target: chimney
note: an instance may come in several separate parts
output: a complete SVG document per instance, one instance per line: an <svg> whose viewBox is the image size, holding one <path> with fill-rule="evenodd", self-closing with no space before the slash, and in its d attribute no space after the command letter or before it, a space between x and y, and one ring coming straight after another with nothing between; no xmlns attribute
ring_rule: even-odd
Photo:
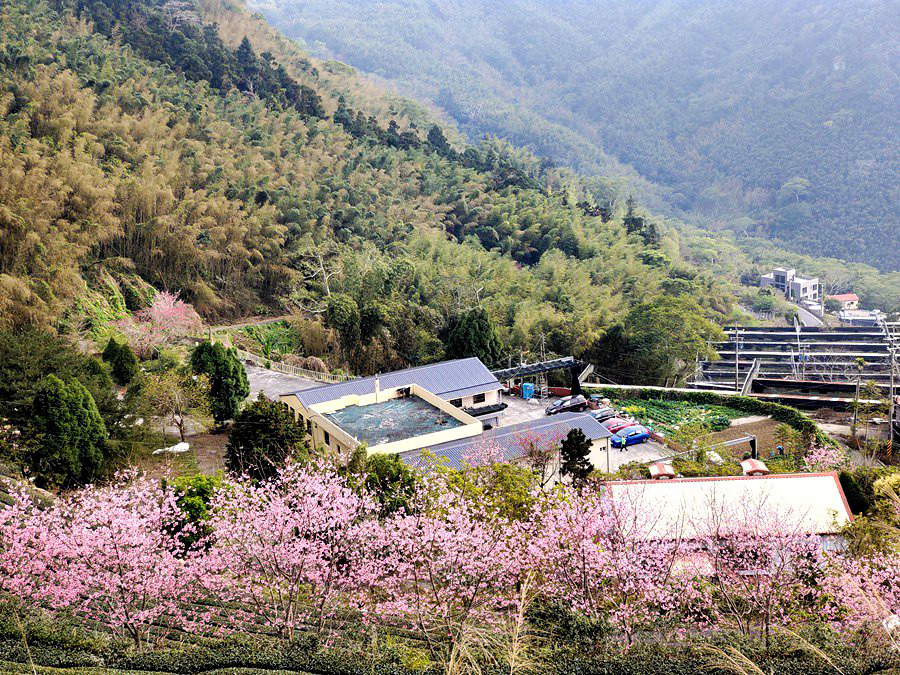
<svg viewBox="0 0 900 675"><path fill-rule="evenodd" d="M374 385L375 403L380 403L380 375L377 374L375 378Z"/></svg>

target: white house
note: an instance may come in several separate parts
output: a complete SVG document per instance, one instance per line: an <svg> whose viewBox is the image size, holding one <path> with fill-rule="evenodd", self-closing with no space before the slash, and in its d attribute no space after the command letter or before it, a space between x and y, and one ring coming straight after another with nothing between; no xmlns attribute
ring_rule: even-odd
<svg viewBox="0 0 900 675"><path fill-rule="evenodd" d="M819 301L820 295L819 278L804 278L797 276L795 269L781 268L776 268L770 273L761 275L759 283L760 288L772 287L784 294L787 299L797 302L806 301Z"/></svg>

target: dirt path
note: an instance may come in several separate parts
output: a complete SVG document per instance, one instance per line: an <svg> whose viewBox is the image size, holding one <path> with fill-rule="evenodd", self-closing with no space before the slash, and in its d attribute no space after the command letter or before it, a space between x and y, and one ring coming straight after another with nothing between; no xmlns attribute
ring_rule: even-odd
<svg viewBox="0 0 900 675"><path fill-rule="evenodd" d="M234 330L251 326L257 326L280 322L289 318L293 315L281 315L283 316L265 318L255 317L250 317L240 323L229 325L224 325L210 326L210 328L213 332L229 330Z"/></svg>

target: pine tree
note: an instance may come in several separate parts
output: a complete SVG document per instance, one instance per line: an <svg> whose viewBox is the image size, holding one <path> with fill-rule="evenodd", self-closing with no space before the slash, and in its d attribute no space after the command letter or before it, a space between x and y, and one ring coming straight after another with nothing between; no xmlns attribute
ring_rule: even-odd
<svg viewBox="0 0 900 675"><path fill-rule="evenodd" d="M561 445L561 461L560 474L564 477L569 476L572 484L578 486L583 485L593 468L589 458L592 444L581 429L575 428L570 430Z"/></svg>
<svg viewBox="0 0 900 675"><path fill-rule="evenodd" d="M111 374L113 378L119 385L126 386L131 383L137 373L139 368L137 359L131 348L126 344L121 344L117 349L110 363L111 367Z"/></svg>
<svg viewBox="0 0 900 675"><path fill-rule="evenodd" d="M474 356L478 358L490 368L500 362L503 350L502 345L490 320L484 309L477 308L460 317L456 318L451 324L446 340L445 353L447 359L465 358Z"/></svg>
<svg viewBox="0 0 900 675"><path fill-rule="evenodd" d="M286 459L300 452L306 452L305 440L306 436L304 428L295 421L293 413L286 406L266 399L261 395L259 399L249 405L236 416L226 450L226 465L231 472L238 474L245 474L258 479L271 478L284 464Z"/></svg>
<svg viewBox="0 0 900 675"><path fill-rule="evenodd" d="M245 370L233 349L227 349L221 343L212 344L208 341L203 341L192 351L190 365L194 372L206 374L210 381L210 408L216 423L221 425L227 420L235 418L243 402L250 393L250 389Z"/></svg>
<svg viewBox="0 0 900 675"><path fill-rule="evenodd" d="M27 458L31 470L40 484L66 486L90 481L101 466L105 456L107 431L93 398L86 388L75 379L64 381L50 374L39 383L32 403L33 415L30 424L36 440Z"/></svg>

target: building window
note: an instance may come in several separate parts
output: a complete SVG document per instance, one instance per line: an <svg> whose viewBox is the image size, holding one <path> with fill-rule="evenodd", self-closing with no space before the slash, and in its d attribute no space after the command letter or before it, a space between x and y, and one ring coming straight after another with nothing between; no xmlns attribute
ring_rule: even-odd
<svg viewBox="0 0 900 675"><path fill-rule="evenodd" d="M459 399L454 399L449 401L450 404L458 408L462 407L462 399L458 398Z"/></svg>
<svg viewBox="0 0 900 675"><path fill-rule="evenodd" d="M326 431L324 431L324 443L326 446L330 446L330 434Z"/></svg>
<svg viewBox="0 0 900 675"><path fill-rule="evenodd" d="M473 398L473 403L476 404L480 403L484 403L486 399L486 395L483 393L479 394L476 394Z"/></svg>

